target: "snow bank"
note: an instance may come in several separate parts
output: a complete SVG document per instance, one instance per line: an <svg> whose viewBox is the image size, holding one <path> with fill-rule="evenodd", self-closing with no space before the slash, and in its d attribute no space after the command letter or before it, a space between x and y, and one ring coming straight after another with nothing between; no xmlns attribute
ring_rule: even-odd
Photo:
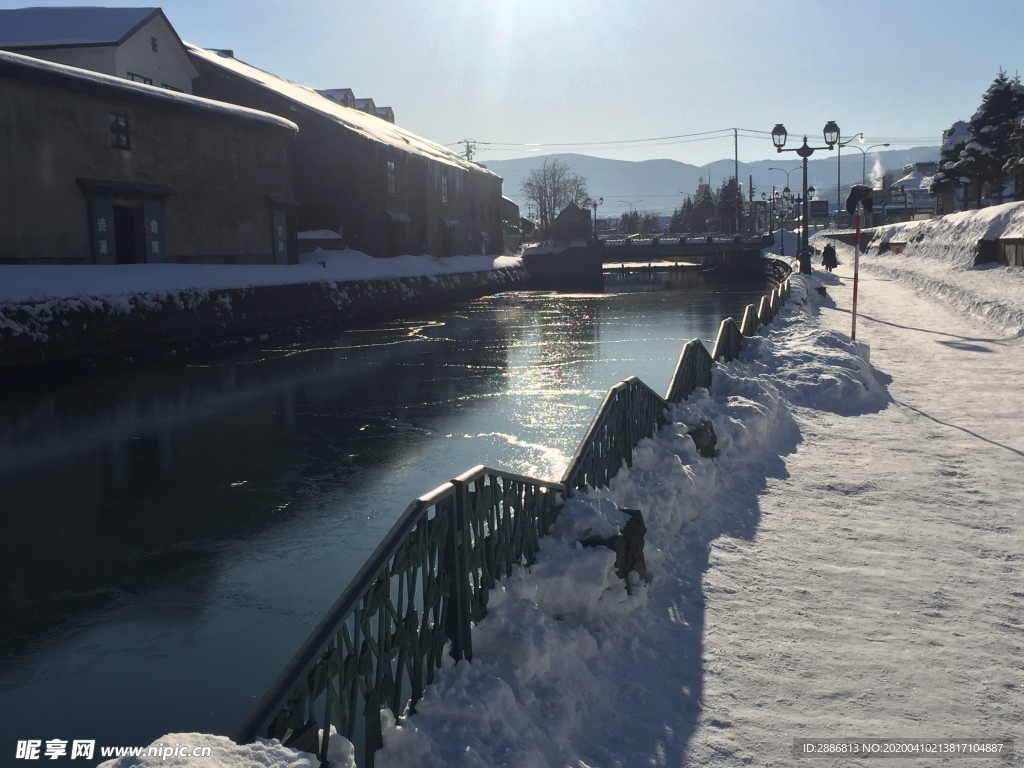
<svg viewBox="0 0 1024 768"><path fill-rule="evenodd" d="M51 343L47 354L65 356L52 345L54 339L105 324L107 331L68 341L67 353L103 352L102 339L110 348L128 349L159 340L143 326L127 327L127 320L159 326L158 336L169 338L203 337L215 328L240 332L310 319L356 303L353 297L381 287L398 280L425 280L446 291L445 285L499 275L497 270L521 265L519 257L456 256L444 258L411 255L381 260L353 250L316 250L303 256L299 265L194 265L172 264L98 265L2 265L4 281L0 282L0 341L14 339L23 347L18 354L9 345L0 351L14 358L19 354L37 355L23 343ZM272 301L263 299L248 290L256 287L280 288L290 286L296 288L291 297L277 290ZM415 307L409 287L399 286L398 306ZM200 318L200 312L217 316ZM297 299L305 287L307 296Z"/></svg>
<svg viewBox="0 0 1024 768"><path fill-rule="evenodd" d="M1009 203L980 210L951 214L935 219L894 224L878 228L870 246L893 243L907 243L907 251L919 251L927 253L929 258L942 262L955 269L970 269L974 267L977 243L983 239L1012 238L1024 238L1024 203Z"/></svg>
<svg viewBox="0 0 1024 768"><path fill-rule="evenodd" d="M356 250L328 251L318 249L301 257L301 263L294 265L198 265L176 264L80 265L2 265L3 279L0 283L0 304L36 303L64 299L124 297L135 294L163 297L176 293L191 291L206 292L234 288L319 282L339 282L382 278L467 273L519 266L522 260L517 257L469 256L434 257L427 255L409 255L392 258L375 258Z"/></svg>
<svg viewBox="0 0 1024 768"><path fill-rule="evenodd" d="M869 252L860 256L861 271L871 275L908 283L919 293L939 300L961 311L975 316L1010 336L1024 336L1024 270L995 264L974 265L978 241L1005 238L1024 238L1024 203L1011 203L1000 206L948 215L939 219L895 224L877 228ZM898 254L891 251L877 253L877 246L888 243L906 243L905 251ZM854 257L853 248L836 243L841 260L852 264ZM814 236L819 246L828 236L828 232Z"/></svg>

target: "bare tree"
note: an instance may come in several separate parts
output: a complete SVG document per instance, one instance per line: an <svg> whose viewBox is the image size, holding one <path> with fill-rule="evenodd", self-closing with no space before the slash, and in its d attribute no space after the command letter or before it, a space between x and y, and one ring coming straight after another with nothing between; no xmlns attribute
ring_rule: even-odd
<svg viewBox="0 0 1024 768"><path fill-rule="evenodd" d="M521 183L520 194L537 209L538 215L537 225L543 240L550 236L554 219L571 202L583 208L588 205L589 195L586 188L586 180L581 176L572 172L572 166L557 158L545 160L541 167L531 170L527 179Z"/></svg>

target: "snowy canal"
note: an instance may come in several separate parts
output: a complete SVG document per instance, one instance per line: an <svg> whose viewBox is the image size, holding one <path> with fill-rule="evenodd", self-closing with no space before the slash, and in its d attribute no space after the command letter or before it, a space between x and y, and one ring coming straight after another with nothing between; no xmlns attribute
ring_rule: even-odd
<svg viewBox="0 0 1024 768"><path fill-rule="evenodd" d="M168 732L231 733L412 499L478 463L557 480L609 387L632 374L664 393L683 342L692 338L713 339L723 318L760 299L765 285L711 283L695 271L666 277L667 286L626 284L595 294L508 293L478 300L453 311L320 339L240 348L6 394L0 407L0 503L8 534L0 541L2 581L0 636L0 743L26 739L93 739L106 744L143 745Z"/></svg>

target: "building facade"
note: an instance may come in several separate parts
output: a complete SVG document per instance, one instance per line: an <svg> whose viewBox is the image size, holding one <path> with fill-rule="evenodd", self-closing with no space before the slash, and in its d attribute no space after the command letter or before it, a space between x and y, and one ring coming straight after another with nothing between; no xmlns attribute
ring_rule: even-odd
<svg viewBox="0 0 1024 768"><path fill-rule="evenodd" d="M192 81L197 75L182 42L160 8L34 7L0 11L0 49L128 80L186 93L192 93Z"/></svg>
<svg viewBox="0 0 1024 768"><path fill-rule="evenodd" d="M200 76L194 81L195 93L218 101L237 104L285 117L299 125L294 157L298 226L301 231L330 230L341 234L347 246L377 257L427 253L441 256L503 252L500 207L502 179L497 175L445 148L366 112L345 106L345 88L323 92L297 85L235 59L229 52L188 47Z"/></svg>
<svg viewBox="0 0 1024 768"><path fill-rule="evenodd" d="M0 206L5 219L0 231L0 263L86 263L109 264L149 262L212 263L285 263L297 259L291 153L297 128L286 120L161 89L0 51L0 130L7 139L0 148L0 176L9 182L0 187Z"/></svg>
<svg viewBox="0 0 1024 768"><path fill-rule="evenodd" d="M0 235L1 260L118 263L149 261L281 263L297 260L297 231L331 230L350 246L374 256L485 254L502 253L501 178L449 149L394 125L394 112L341 88L316 92L235 60L232 52L200 49L182 42L159 8L61 7L0 11L0 49L5 89L0 93L1 119L11 138L0 173L19 182L4 191L3 200L26 215ZM42 223L54 216L60 225L50 229ZM82 241L81 222L87 222L87 241Z"/></svg>

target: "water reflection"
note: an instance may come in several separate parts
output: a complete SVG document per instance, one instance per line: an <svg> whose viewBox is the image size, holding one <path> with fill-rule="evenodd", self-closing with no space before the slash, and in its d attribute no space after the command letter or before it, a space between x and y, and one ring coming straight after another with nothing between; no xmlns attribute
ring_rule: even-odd
<svg viewBox="0 0 1024 768"><path fill-rule="evenodd" d="M143 744L168 731L231 732L411 500L477 463L557 479L609 386L634 373L664 392L683 341L714 336L721 318L760 296L764 286L716 286L699 282L656 293L557 294L511 293L475 301L454 312L321 339L210 354L155 368L96 376L31 392L10 393L0 405L0 505L7 534L0 539L0 654L1 745L25 738L103 738L107 744Z"/></svg>

